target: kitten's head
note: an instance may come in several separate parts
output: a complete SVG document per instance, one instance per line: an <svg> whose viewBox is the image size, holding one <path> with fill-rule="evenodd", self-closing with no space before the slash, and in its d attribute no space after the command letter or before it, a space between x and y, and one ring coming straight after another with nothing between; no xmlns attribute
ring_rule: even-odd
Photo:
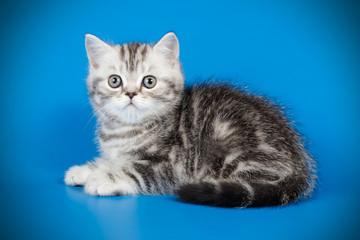
<svg viewBox="0 0 360 240"><path fill-rule="evenodd" d="M114 123L139 124L146 120L154 119L167 114L179 103L184 86L184 80L179 59L179 44L175 33L168 33L158 42L154 45L134 43L119 45L110 45L89 34L85 35L85 42L87 53L89 60L89 74L87 83L92 103L98 116L102 122Z"/></svg>

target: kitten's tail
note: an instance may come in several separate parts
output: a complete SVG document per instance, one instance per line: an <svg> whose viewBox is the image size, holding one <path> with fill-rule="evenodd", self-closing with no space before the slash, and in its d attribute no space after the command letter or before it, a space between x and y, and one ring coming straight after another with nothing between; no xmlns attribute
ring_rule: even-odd
<svg viewBox="0 0 360 240"><path fill-rule="evenodd" d="M271 206L284 205L290 202L298 200L302 195L301 187L298 183L293 184L288 182L286 185L280 184L272 184L252 183L250 184L246 182L219 182L217 183L201 182L199 183L194 183L181 186L177 193L180 201L197 204L214 206L234 208Z"/></svg>

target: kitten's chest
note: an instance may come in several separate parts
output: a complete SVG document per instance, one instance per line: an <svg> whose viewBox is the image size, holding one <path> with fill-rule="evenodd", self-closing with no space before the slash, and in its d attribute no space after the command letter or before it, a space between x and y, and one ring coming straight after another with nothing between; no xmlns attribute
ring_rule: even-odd
<svg viewBox="0 0 360 240"><path fill-rule="evenodd" d="M98 131L98 137L102 154L104 158L115 159L120 159L124 156L131 156L134 158L142 158L147 156L152 157L161 154L167 150L164 149L163 138L163 133L151 131L137 127L125 127L121 128L115 129L100 128Z"/></svg>

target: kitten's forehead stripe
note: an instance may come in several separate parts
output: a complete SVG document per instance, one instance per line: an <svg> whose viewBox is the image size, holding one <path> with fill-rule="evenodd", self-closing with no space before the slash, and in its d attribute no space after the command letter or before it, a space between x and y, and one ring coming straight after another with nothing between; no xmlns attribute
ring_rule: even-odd
<svg viewBox="0 0 360 240"><path fill-rule="evenodd" d="M144 46L141 51L141 55L143 60L145 59L148 47L148 45L144 45Z"/></svg>
<svg viewBox="0 0 360 240"><path fill-rule="evenodd" d="M128 46L129 56L129 71L134 71L135 67L136 69L135 63L136 65L135 61L138 49L140 46L140 44L135 42L136 43L131 43L126 46Z"/></svg>
<svg viewBox="0 0 360 240"><path fill-rule="evenodd" d="M122 60L125 56L125 48L123 44L121 47L120 45L120 57Z"/></svg>
<svg viewBox="0 0 360 240"><path fill-rule="evenodd" d="M125 63L127 71L132 72L136 70L140 65L140 63L144 61L146 57L148 50L148 45L135 42L133 43L125 44L120 46L120 52L119 50L120 59ZM141 67L143 67L142 64Z"/></svg>

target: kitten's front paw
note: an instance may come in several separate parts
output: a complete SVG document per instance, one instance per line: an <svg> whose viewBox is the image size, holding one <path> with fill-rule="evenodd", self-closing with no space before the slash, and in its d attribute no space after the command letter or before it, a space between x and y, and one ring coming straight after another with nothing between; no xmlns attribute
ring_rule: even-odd
<svg viewBox="0 0 360 240"><path fill-rule="evenodd" d="M97 196L116 196L123 195L121 191L120 186L109 174L97 173L93 173L95 174L90 175L86 183L84 188L86 193Z"/></svg>
<svg viewBox="0 0 360 240"><path fill-rule="evenodd" d="M64 180L65 184L72 186L83 186L86 182L92 171L88 165L84 165L80 166L76 165L72 167L65 173L65 177Z"/></svg>

